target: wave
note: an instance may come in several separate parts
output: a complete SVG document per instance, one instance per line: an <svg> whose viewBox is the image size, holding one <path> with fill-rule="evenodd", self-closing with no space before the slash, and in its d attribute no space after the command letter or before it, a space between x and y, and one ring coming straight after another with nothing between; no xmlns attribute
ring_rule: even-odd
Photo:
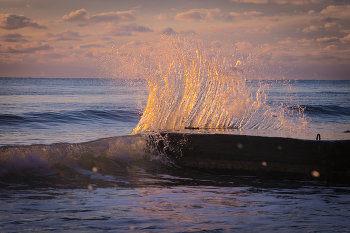
<svg viewBox="0 0 350 233"><path fill-rule="evenodd" d="M316 115L319 117L321 117L323 115L332 116L337 117L350 116L350 110L349 108L336 105L302 105L304 106L299 106L304 109L304 113L310 115Z"/></svg>
<svg viewBox="0 0 350 233"><path fill-rule="evenodd" d="M83 124L87 122L96 121L114 121L123 122L138 121L141 115L138 111L134 110L120 110L93 110L71 111L49 112L34 112L26 113L18 115L10 114L0 114L0 125L17 125L28 124L43 123L50 125L55 124Z"/></svg>
<svg viewBox="0 0 350 233"><path fill-rule="evenodd" d="M159 164L171 164L162 153L154 152L152 147L146 146L157 137L152 136L152 140L147 135L133 135L126 136L106 138L90 142L73 144L63 143L48 145L14 146L8 146L0 147L0 179L4 180L15 178L25 179L29 177L39 177L57 175L61 176L68 172L97 178L106 175L112 175L116 176L136 171L149 170L154 171Z"/></svg>
<svg viewBox="0 0 350 233"><path fill-rule="evenodd" d="M246 70L245 63L249 64L248 58L244 57L234 49L230 51L220 51L216 49L211 50L198 41L181 38L170 38L154 44L150 43L141 44L135 52L134 47L123 46L114 56L123 71L136 72L130 76L142 76L148 81L149 93L147 104L138 125L134 128L133 133L144 132L148 130L214 129L248 129L297 130L304 127L306 123L301 114L291 120L285 110L285 106L269 106L266 102L267 97L266 86L263 82L248 82L245 75Z"/></svg>

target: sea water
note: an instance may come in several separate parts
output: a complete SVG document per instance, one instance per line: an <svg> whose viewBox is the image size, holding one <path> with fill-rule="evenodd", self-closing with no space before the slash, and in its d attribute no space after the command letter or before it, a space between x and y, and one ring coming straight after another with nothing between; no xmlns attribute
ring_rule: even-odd
<svg viewBox="0 0 350 233"><path fill-rule="evenodd" d="M63 143L74 143L85 142L103 138L130 135L139 122L147 102L149 92L147 80L99 79L66 79L30 78L0 78L0 146ZM307 123L306 127L292 136L303 139L315 139L317 134L321 134L322 139L331 140L346 140L350 139L350 81L346 80L292 80L288 81L250 81L249 85L257 87L263 82L270 85L267 96L267 105L286 105L285 112L289 109L301 109L303 118ZM246 128L242 130L217 129L202 129L206 132L227 132L235 134L252 134L268 136L279 136L280 131L272 129L255 130L251 128Z"/></svg>
<svg viewBox="0 0 350 233"><path fill-rule="evenodd" d="M265 137L284 137L311 140L315 140L318 133L322 140L350 140L350 80L337 81L335 76L327 80L266 80L256 76L249 65L255 58L244 57L235 51L209 49L197 42L180 39L154 43L129 44L115 51L110 51L103 67L113 75L94 79L0 78L0 232L45 232L54 231L99 232L230 232L243 231L258 232L265 231L288 232L346 232L349 228L350 213L349 209L350 189L347 185L335 185L316 180L282 180L277 177L263 177L209 174L178 166L163 152L152 146L153 141L161 140L166 143L159 132L164 131L198 134L224 134L255 135Z"/></svg>
<svg viewBox="0 0 350 233"><path fill-rule="evenodd" d="M161 155L147 154L144 150L144 139L142 135L129 135L137 125L147 104L148 93L147 80L95 79L0 78L1 113L0 130L1 154L0 173L0 232L45 232L54 231L99 232L226 232L247 231L258 232L265 231L288 232L345 232L349 229L350 212L348 207L350 202L350 188L343 186L336 186L317 181L299 181L264 179L257 177L223 176L192 171L176 166ZM320 133L323 139L337 140L350 138L347 132L350 128L350 81L291 80L293 81L264 81L270 83L266 104L282 103L290 108L303 108L303 117L309 122L305 128L310 134L299 133L301 138L314 139L316 133ZM111 160L90 165L87 156L75 157L87 147L97 150L106 143L115 149L109 151ZM206 133L267 134L270 129L220 130L201 129ZM250 85L260 86L259 82L252 80Z"/></svg>

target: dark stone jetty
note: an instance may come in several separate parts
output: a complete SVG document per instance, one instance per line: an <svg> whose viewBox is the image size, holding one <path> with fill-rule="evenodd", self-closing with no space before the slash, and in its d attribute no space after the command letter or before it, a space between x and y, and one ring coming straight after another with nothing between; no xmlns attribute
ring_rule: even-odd
<svg viewBox="0 0 350 233"><path fill-rule="evenodd" d="M161 134L163 139L157 141L157 148L171 158L175 164L181 167L211 173L219 174L265 176L286 179L316 179L334 183L350 184L350 140L336 141L306 140L286 138L253 136L222 134L199 134L183 133L163 132Z"/></svg>

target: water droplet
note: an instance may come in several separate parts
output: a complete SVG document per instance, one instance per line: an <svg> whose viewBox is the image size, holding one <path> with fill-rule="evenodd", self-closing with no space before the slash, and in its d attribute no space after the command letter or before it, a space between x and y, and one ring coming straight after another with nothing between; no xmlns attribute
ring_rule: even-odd
<svg viewBox="0 0 350 233"><path fill-rule="evenodd" d="M243 145L240 143L238 143L237 146L240 150L241 149L243 148Z"/></svg>
<svg viewBox="0 0 350 233"><path fill-rule="evenodd" d="M312 171L311 173L313 177L319 177L320 175L321 174L317 171Z"/></svg>
<svg viewBox="0 0 350 233"><path fill-rule="evenodd" d="M263 166L267 166L267 164L264 160L262 163Z"/></svg>

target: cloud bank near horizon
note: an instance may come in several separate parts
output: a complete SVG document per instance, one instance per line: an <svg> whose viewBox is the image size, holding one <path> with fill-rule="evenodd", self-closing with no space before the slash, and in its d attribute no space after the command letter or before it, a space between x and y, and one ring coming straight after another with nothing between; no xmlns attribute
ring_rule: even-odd
<svg viewBox="0 0 350 233"><path fill-rule="evenodd" d="M277 70L275 76L281 75L278 70L283 69L285 78L300 79L349 79L350 68L350 4L325 0L239 0L207 2L190 1L164 1L162 5L156 0L148 1L134 0L123 3L101 3L97 6L93 0L77 0L73 6L64 4L56 9L42 0L33 0L30 6L23 0L19 0L14 3L7 2L7 8L0 8L0 76L12 76L37 77L45 75L47 77L96 77L104 67L98 65L108 51L128 44L142 44L161 36L180 36L191 35L201 39L212 49L223 49L224 44L230 44L245 56L253 52L258 54L265 66L275 67L270 70Z"/></svg>

